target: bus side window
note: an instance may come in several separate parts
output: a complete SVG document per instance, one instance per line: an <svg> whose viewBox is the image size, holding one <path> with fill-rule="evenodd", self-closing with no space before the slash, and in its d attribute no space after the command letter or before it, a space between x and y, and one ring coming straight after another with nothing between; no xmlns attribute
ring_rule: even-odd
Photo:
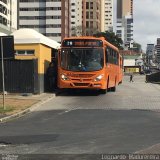
<svg viewBox="0 0 160 160"><path fill-rule="evenodd" d="M113 56L113 64L116 64L116 55L114 50L112 50Z"/></svg>
<svg viewBox="0 0 160 160"><path fill-rule="evenodd" d="M119 58L120 60L119 54L117 51L117 64L120 65Z"/></svg>
<svg viewBox="0 0 160 160"><path fill-rule="evenodd" d="M108 57L109 55L109 50L106 46L105 53L106 59L106 63L110 62L109 61Z"/></svg>
<svg viewBox="0 0 160 160"><path fill-rule="evenodd" d="M108 62L111 63L112 63L112 58L111 53L112 55L111 50L111 48L108 47L107 50L108 50L107 54L108 52Z"/></svg>
<svg viewBox="0 0 160 160"><path fill-rule="evenodd" d="M114 63L114 54L112 48L110 48L110 61L113 65Z"/></svg>
<svg viewBox="0 0 160 160"><path fill-rule="evenodd" d="M121 56L120 59L120 68L124 67L123 66L123 65L122 62L123 64L122 58Z"/></svg>
<svg viewBox="0 0 160 160"><path fill-rule="evenodd" d="M116 65L120 64L118 63L119 59L119 58L118 54L115 50L116 60Z"/></svg>

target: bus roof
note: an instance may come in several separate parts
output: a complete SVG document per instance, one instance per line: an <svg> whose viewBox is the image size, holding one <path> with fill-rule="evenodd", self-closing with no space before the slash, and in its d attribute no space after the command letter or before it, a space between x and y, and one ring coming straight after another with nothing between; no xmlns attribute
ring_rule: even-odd
<svg viewBox="0 0 160 160"><path fill-rule="evenodd" d="M73 40L84 39L89 39L98 40L102 40L104 44L107 44L105 45L109 46L114 49L118 51L119 51L119 49L110 43L106 40L105 39L104 37L100 37L86 36L81 36L77 37L67 37L62 40L70 40L75 39Z"/></svg>

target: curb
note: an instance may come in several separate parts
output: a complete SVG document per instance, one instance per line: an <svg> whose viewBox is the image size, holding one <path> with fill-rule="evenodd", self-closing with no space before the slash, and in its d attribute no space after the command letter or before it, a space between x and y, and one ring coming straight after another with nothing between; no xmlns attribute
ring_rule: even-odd
<svg viewBox="0 0 160 160"><path fill-rule="evenodd" d="M39 102L24 110L14 114L0 119L0 123L3 123L11 120L14 119L24 116L24 115L33 111L38 107L47 102L56 97L54 93L53 95L48 97L47 99L43 100L42 100Z"/></svg>

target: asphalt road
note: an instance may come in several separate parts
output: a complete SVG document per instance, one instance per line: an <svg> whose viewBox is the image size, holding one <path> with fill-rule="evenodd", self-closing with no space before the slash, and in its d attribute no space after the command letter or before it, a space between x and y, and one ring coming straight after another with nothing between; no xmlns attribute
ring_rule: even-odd
<svg viewBox="0 0 160 160"><path fill-rule="evenodd" d="M33 112L19 119L6 123L0 124L0 153L7 154L7 153L20 154L57 154L61 157L59 154L67 154L67 156L78 156L74 154L91 154L132 153L160 153L160 99L160 85L145 83L144 76L135 76L133 84L128 82L129 77L125 77L122 85L118 86L116 92L110 92L105 95L99 94L98 92L88 91L65 92L57 94L57 97L38 108Z"/></svg>

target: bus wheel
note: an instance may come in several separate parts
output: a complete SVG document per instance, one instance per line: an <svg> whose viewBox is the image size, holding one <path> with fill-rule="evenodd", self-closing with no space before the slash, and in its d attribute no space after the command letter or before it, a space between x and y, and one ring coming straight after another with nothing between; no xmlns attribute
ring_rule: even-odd
<svg viewBox="0 0 160 160"><path fill-rule="evenodd" d="M115 81L115 86L110 88L111 91L114 92L116 91L116 78Z"/></svg>
<svg viewBox="0 0 160 160"><path fill-rule="evenodd" d="M99 90L101 91L101 94L106 94L108 92L106 91L108 90L104 89Z"/></svg>
<svg viewBox="0 0 160 160"><path fill-rule="evenodd" d="M116 86L113 87L112 88L111 86L110 91L115 92L116 90Z"/></svg>
<svg viewBox="0 0 160 160"><path fill-rule="evenodd" d="M109 83L109 78L108 76L107 85L107 92L110 92Z"/></svg>
<svg viewBox="0 0 160 160"><path fill-rule="evenodd" d="M122 81L120 81L119 84L122 84Z"/></svg>

